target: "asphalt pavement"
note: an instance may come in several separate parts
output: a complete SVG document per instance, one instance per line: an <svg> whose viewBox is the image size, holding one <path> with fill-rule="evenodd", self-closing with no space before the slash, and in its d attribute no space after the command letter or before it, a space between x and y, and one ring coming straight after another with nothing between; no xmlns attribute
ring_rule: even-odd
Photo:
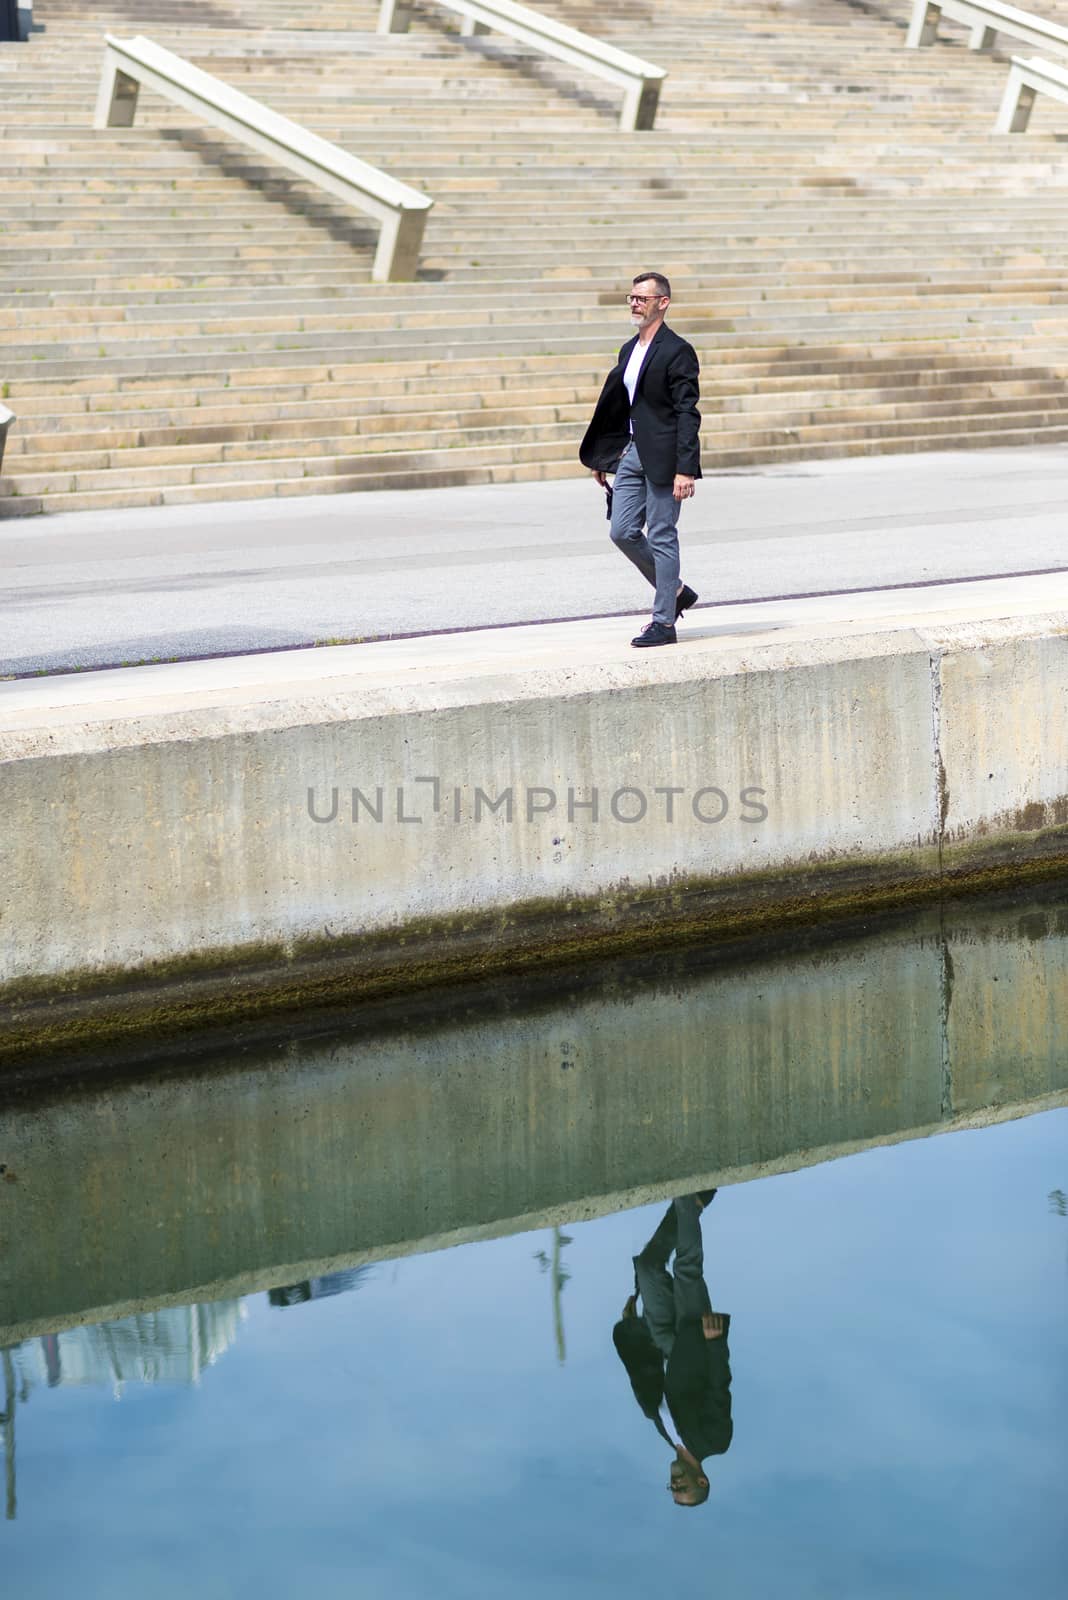
<svg viewBox="0 0 1068 1600"><path fill-rule="evenodd" d="M608 540L602 492L587 475L559 482L252 501L203 506L74 513L0 522L0 677L617 614L622 627L652 592ZM681 513L682 575L701 595L688 626L713 623L715 610L738 602L773 601L1010 575L1068 572L1068 450L1056 447L865 458L709 475Z"/></svg>

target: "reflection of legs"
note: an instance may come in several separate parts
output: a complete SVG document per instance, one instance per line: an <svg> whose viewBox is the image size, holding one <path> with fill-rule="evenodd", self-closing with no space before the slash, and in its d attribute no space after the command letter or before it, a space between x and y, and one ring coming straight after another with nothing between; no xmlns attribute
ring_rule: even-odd
<svg viewBox="0 0 1068 1600"><path fill-rule="evenodd" d="M669 1355L674 1344L675 1326L675 1296L671 1276L667 1270L667 1262L676 1244L677 1230L676 1213L674 1203L668 1209L652 1237L634 1260L635 1275L642 1301L643 1314L655 1343L665 1356Z"/></svg>
<svg viewBox="0 0 1068 1600"><path fill-rule="evenodd" d="M703 1277L703 1243L700 1218L700 1204L695 1194L674 1200L677 1231L676 1254L674 1264L674 1308L678 1322L687 1317L700 1316L711 1309L709 1293Z"/></svg>

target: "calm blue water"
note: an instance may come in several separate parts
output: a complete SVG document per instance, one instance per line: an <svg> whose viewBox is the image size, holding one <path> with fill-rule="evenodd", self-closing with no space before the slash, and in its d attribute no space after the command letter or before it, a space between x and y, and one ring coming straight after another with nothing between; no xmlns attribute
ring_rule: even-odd
<svg viewBox="0 0 1068 1600"><path fill-rule="evenodd" d="M193 1313L174 1312L22 1346L11 1360L28 1391L15 1414L16 1518L0 1526L2 1592L22 1600L151 1596L155 1600L240 1600L305 1593L329 1600L648 1595L859 1597L1061 1600L1068 1587L1064 1502L1068 1453L1068 1223L1050 1194L1068 1189L1068 1110L882 1149L802 1171L722 1189L704 1217L705 1269L713 1304L731 1313L734 1439L728 1454L707 1462L712 1493L703 1508L680 1511L665 1490L671 1453L635 1404L610 1335L632 1281L631 1258L654 1228L661 1205L564 1227L558 1325L554 1309L551 1229L372 1266L327 1297L279 1307L263 1293Z"/></svg>

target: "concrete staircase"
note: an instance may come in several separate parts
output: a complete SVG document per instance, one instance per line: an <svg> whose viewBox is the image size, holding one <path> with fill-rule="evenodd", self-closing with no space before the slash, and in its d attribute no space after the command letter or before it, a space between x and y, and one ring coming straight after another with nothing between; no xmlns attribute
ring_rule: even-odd
<svg viewBox="0 0 1068 1600"><path fill-rule="evenodd" d="M36 0L37 33L29 44L0 46L0 393L17 413L0 480L0 514L550 477L577 472L576 446L609 357L630 331L622 297L632 271L658 265L677 280L673 321L702 354L705 465L719 468L864 453L1068 439L1067 108L1042 101L1026 137L991 134L1006 67L953 43L906 52L907 0L808 0L796 6L771 0L612 0L608 15L585 0L556 0L545 9L671 69L655 133L619 136L614 96L494 37L460 41L446 13L421 12L408 36L376 38L374 0L203 0L188 27L185 0ZM103 31L146 34L436 198L416 284L373 285L371 225L147 93L133 130L91 130ZM1068 5L1042 6L1068 22Z"/></svg>

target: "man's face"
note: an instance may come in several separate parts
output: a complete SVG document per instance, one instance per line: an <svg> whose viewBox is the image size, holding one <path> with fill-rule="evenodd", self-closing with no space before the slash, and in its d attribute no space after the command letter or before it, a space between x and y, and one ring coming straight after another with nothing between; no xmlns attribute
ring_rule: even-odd
<svg viewBox="0 0 1068 1600"><path fill-rule="evenodd" d="M633 284L628 296L632 325L639 332L657 322L664 314L669 303L668 297L659 294L654 280L646 279Z"/></svg>
<svg viewBox="0 0 1068 1600"><path fill-rule="evenodd" d="M671 1463L670 1490L675 1503L681 1505L693 1505L703 1500L708 1483L707 1478L687 1462L677 1459Z"/></svg>

